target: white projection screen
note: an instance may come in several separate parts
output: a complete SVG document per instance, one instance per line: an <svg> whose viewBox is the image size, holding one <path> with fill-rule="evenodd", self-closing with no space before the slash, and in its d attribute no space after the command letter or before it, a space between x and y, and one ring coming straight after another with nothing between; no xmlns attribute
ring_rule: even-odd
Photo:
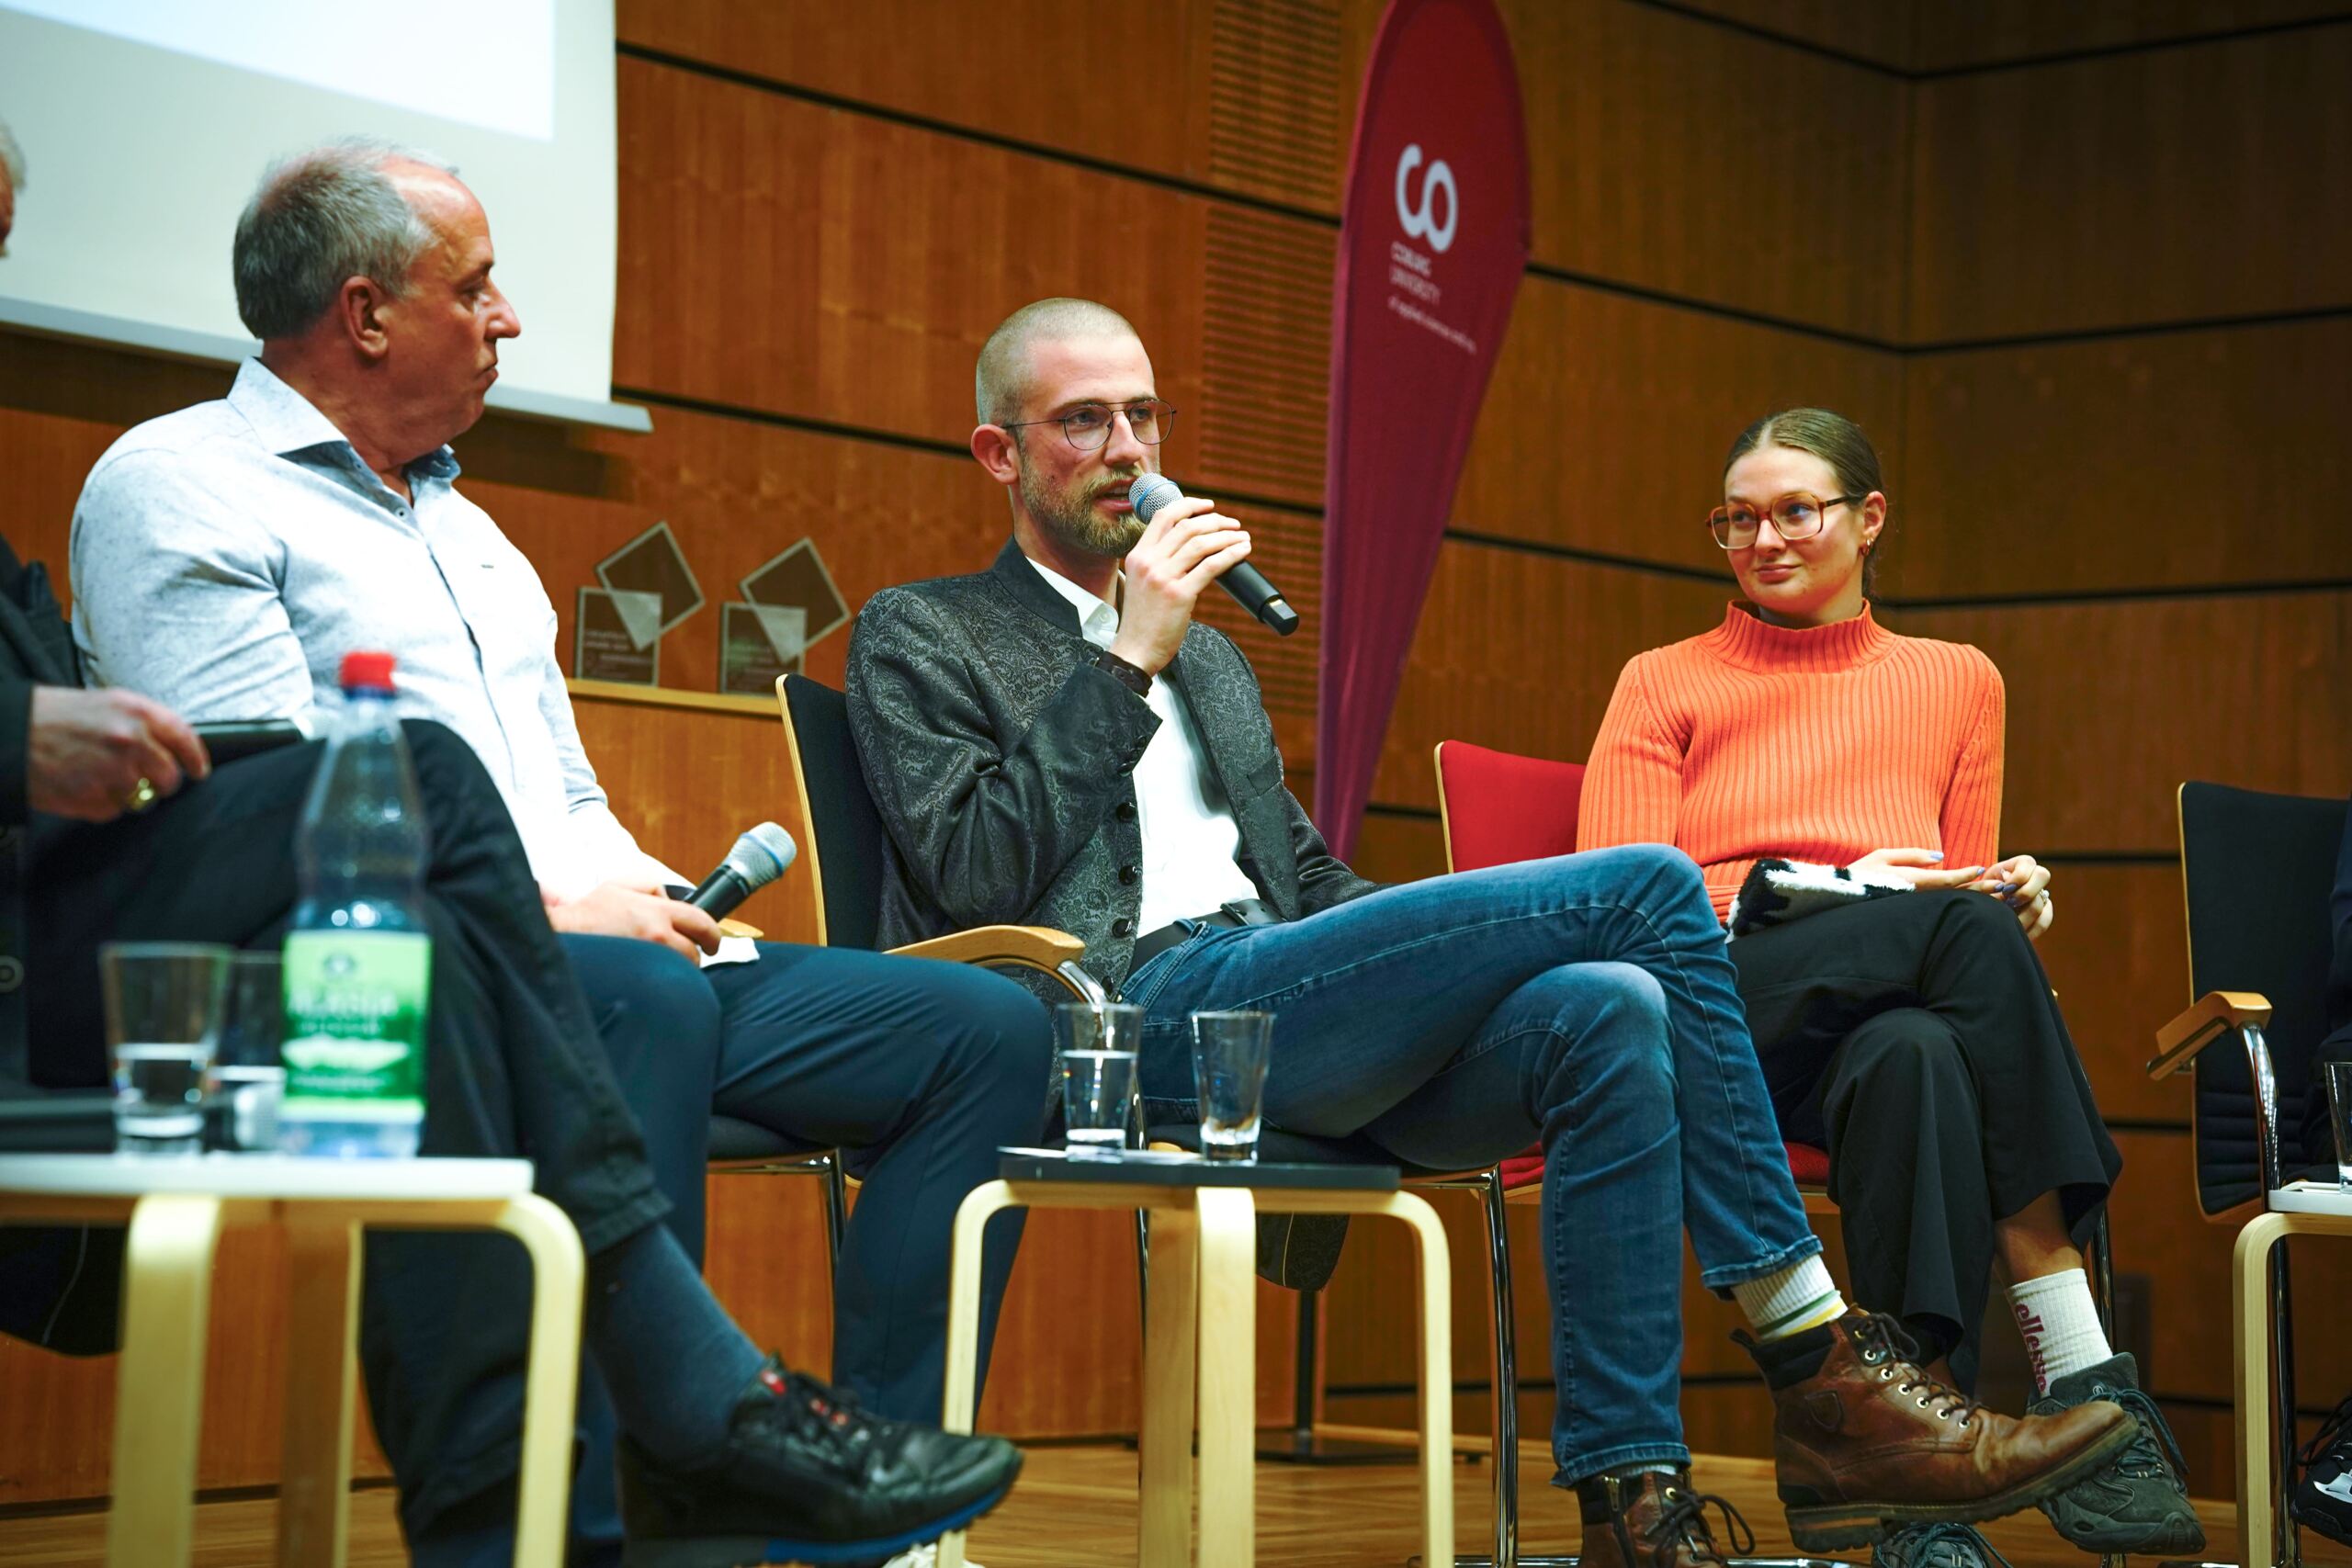
<svg viewBox="0 0 2352 1568"><path fill-rule="evenodd" d="M230 258L235 220L266 165L280 155L340 135L375 135L419 147L455 164L489 212L502 284L522 315L524 335L504 346L491 405L517 412L642 430L650 424L643 410L610 401L616 222L613 0L404 0L391 7L321 4L316 0L0 0L0 117L12 126L29 165L6 262L0 262L0 323L203 359L239 361L254 347L235 312Z"/></svg>

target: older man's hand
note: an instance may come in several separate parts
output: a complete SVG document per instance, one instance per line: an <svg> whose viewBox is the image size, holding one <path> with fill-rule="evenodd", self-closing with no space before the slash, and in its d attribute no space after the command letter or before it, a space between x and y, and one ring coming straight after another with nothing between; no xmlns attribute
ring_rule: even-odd
<svg viewBox="0 0 2352 1568"><path fill-rule="evenodd" d="M28 755L27 803L34 809L93 822L105 822L175 793L187 778L207 776L211 765L202 741L184 720L164 705L130 691L37 686L32 695Z"/></svg>
<svg viewBox="0 0 2352 1568"><path fill-rule="evenodd" d="M668 897L660 887L607 882L574 897L563 897L542 886L541 892L551 925L560 932L613 936L655 942L690 959L717 952L722 932L717 921L696 906Z"/></svg>

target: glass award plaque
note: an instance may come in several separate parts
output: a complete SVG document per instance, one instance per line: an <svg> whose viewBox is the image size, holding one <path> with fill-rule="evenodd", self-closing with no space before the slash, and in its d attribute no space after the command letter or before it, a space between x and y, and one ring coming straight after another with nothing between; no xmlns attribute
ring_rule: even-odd
<svg viewBox="0 0 2352 1568"><path fill-rule="evenodd" d="M659 626L662 601L658 595L583 587L578 590L574 632L573 676L579 679L647 685L658 685ZM640 640L639 633L650 630L653 633Z"/></svg>

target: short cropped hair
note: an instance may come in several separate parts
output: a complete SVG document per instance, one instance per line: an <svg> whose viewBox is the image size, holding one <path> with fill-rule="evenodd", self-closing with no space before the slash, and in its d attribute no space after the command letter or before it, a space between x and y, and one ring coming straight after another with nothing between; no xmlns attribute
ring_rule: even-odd
<svg viewBox="0 0 2352 1568"><path fill-rule="evenodd" d="M427 153L379 140L351 137L285 157L267 170L238 221L232 253L238 312L249 331L265 341L303 333L327 312L346 278L365 276L395 297L403 290L410 267L436 242L434 231L403 197L384 167L394 162L411 162L454 175L455 167Z"/></svg>
<svg viewBox="0 0 2352 1568"><path fill-rule="evenodd" d="M978 355L975 378L976 413L980 423L1003 423L1017 415L1030 385L1031 350L1035 344L1085 336L1121 335L1140 338L1130 322L1113 309L1097 302L1078 298L1050 298L1027 304L1005 319L991 333Z"/></svg>
<svg viewBox="0 0 2352 1568"><path fill-rule="evenodd" d="M5 119L0 119L0 170L5 170L6 177L13 187L21 190L26 183L27 167L23 152Z"/></svg>

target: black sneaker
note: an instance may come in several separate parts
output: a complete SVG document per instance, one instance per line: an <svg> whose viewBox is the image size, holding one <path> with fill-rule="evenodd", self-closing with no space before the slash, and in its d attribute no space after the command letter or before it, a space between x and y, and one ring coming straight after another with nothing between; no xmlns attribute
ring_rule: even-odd
<svg viewBox="0 0 2352 1568"><path fill-rule="evenodd" d="M1872 1547L1871 1561L1874 1568L2014 1568L1977 1530L1965 1525L1941 1522L1904 1526L1890 1532Z"/></svg>
<svg viewBox="0 0 2352 1568"><path fill-rule="evenodd" d="M2338 1543L2352 1544L2352 1396L2346 1397L2324 1422L2313 1438L2297 1455L2302 1468L2290 1497L2290 1510L2299 1522Z"/></svg>
<svg viewBox="0 0 2352 1568"><path fill-rule="evenodd" d="M2104 1399L2120 1405L2133 1416L2139 1430L2116 1461L2040 1504L2062 1537L2086 1551L2110 1554L2178 1554L2202 1551L2206 1539L2185 1488L2185 1461L2155 1403L2137 1386L2135 1359L2128 1353L2118 1353L2107 1360L2053 1381L2047 1394L2029 1404L2031 1414L2046 1414Z"/></svg>
<svg viewBox="0 0 2352 1568"><path fill-rule="evenodd" d="M772 1358L738 1401L726 1450L707 1464L687 1471L661 1464L622 1435L617 1452L626 1568L729 1568L778 1562L832 1564L872 1561L930 1541L989 1512L1006 1494L1023 1461L1018 1448L1000 1438L945 1434L933 1427L889 1421L860 1412L847 1397Z"/></svg>

